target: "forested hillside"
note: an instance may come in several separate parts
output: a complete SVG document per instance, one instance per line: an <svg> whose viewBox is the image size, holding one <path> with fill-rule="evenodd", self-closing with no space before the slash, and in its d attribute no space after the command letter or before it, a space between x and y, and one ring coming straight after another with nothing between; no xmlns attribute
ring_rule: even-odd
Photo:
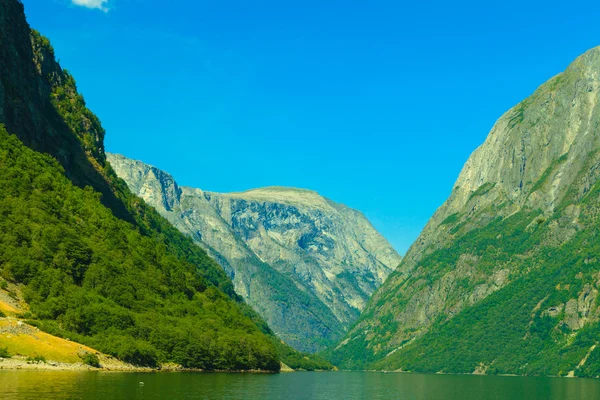
<svg viewBox="0 0 600 400"><path fill-rule="evenodd" d="M232 283L220 266L203 251L131 192L106 161L103 141L105 133L98 119L86 106L72 76L57 63L50 42L28 26L20 0L7 0L0 3L0 104L1 142L0 166L1 194L0 273L5 279L21 285L31 308L31 322L52 333L88 344L135 364L155 366L164 362L174 362L190 368L279 370L281 357L290 364L308 368L331 368L330 364L315 357L308 359L280 342L256 313L234 292Z"/></svg>
<svg viewBox="0 0 600 400"><path fill-rule="evenodd" d="M274 345L242 311L237 305L200 275L194 263L184 261L169 252L164 244L140 233L130 224L115 217L100 201L100 195L90 188L82 189L75 187L64 175L64 171L52 157L29 150L14 136L9 136L2 125L0 129L0 257L3 278L25 284L25 297L31 308L32 317L40 321L39 326L53 333L66 336L138 365L157 366L159 362L173 361L187 367L213 369L261 369L276 370L280 367Z"/></svg>

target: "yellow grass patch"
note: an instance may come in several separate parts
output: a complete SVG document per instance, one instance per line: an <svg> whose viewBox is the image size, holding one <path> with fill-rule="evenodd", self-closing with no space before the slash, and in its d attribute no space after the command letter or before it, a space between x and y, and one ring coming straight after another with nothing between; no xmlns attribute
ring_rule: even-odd
<svg viewBox="0 0 600 400"><path fill-rule="evenodd" d="M19 355L27 357L43 356L49 361L54 361L68 363L73 363L82 362L78 354L85 351L95 353L97 352L93 349L75 342L68 341L37 330L29 325L23 324L19 326L17 321L13 320L5 319L0 321L0 347L6 347L11 355Z"/></svg>
<svg viewBox="0 0 600 400"><path fill-rule="evenodd" d="M12 315L16 314L18 310L14 307L7 303L1 300L0 301L0 311L1 311L7 315Z"/></svg>

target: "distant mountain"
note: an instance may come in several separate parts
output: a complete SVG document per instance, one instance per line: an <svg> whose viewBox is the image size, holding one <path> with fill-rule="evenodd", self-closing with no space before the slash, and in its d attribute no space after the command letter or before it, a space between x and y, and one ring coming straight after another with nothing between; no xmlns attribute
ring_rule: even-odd
<svg viewBox="0 0 600 400"><path fill-rule="evenodd" d="M212 370L280 370L280 359L294 368L331 368L330 364L297 352L277 339L262 319L235 293L232 282L222 268L189 238L181 233L142 200L131 192L106 161L104 150L104 131L98 119L87 107L71 75L58 64L49 41L28 26L20 0L2 0L0 7L0 295L11 298L23 294L30 311L18 316L55 335L83 343L136 365L157 366L163 363L176 363L185 367Z"/></svg>
<svg viewBox="0 0 600 400"><path fill-rule="evenodd" d="M372 298L358 322L342 341L327 352L331 359L347 368L372 368L461 373L492 373L600 376L600 302L598 296L600 288L600 136L600 48L595 48L576 59L565 71L546 82L530 97L508 111L497 121L484 144L475 151L464 166L450 197L433 216L398 268Z"/></svg>
<svg viewBox="0 0 600 400"><path fill-rule="evenodd" d="M108 160L118 175L125 180L130 189L152 206L182 232L191 237L222 265L233 280L235 289L266 321L279 337L297 349L313 352L322 349L340 337L355 320L371 295L402 259L360 212L333 202L312 191L280 187L270 187L238 193L220 194L187 187L180 187L170 175L152 166L117 155L107 154Z"/></svg>

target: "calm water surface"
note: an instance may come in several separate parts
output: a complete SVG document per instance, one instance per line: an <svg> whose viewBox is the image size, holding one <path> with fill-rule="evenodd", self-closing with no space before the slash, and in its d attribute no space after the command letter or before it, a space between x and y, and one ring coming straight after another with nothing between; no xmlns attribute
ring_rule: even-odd
<svg viewBox="0 0 600 400"><path fill-rule="evenodd" d="M466 376L354 372L302 372L273 375L169 373L141 374L133 373L27 371L0 371L0 399L228 399L260 400L265 399L295 400L300 399L334 399L463 400L560 400L600 400L600 380L584 379Z"/></svg>

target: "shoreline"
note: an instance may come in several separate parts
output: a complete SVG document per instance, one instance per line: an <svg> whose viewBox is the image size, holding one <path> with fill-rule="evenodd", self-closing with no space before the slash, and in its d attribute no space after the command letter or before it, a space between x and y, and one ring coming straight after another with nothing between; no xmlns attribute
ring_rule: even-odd
<svg viewBox="0 0 600 400"><path fill-rule="evenodd" d="M557 378L580 379L592 379L596 380L600 379L600 376L594 377L582 377L571 374L572 370L566 375L531 375L509 374L511 373L502 374L472 373L458 373L436 372L422 372L416 371L394 370L339 370L343 372L363 372L387 374L395 373L400 374L408 374L431 375L440 375L463 376L473 376L496 377L511 377L534 378Z"/></svg>
<svg viewBox="0 0 600 400"><path fill-rule="evenodd" d="M0 358L0 370L37 370L60 371L91 371L114 372L152 372L153 370L149 368L137 367L125 364L119 365L115 364L111 365L104 365L99 368L93 367L80 362L76 363L56 362L58 361L49 360L44 362L40 361L30 361L27 357L21 356L13 356L10 358Z"/></svg>
<svg viewBox="0 0 600 400"><path fill-rule="evenodd" d="M0 358L0 372L4 370L9 371L21 370L22 371L59 371L82 372L149 373L203 373L208 374L215 373L246 374L261 374L272 375L289 372L308 372L301 370L286 369L282 368L279 372L261 370L207 370L187 368L172 364L167 364L163 365L159 368L139 367L119 362L115 365L103 365L99 368L94 367L81 363L66 363L50 361L42 362L27 361L27 357L15 356L11 358ZM542 378L592 379L600 379L597 377L557 376L553 375L535 376L529 375L507 374L494 374L494 375L470 373L432 373L411 371L391 370L339 370L337 371L307 371L310 372L354 372L390 374L392 373L426 375L445 375L468 376L509 377Z"/></svg>
<svg viewBox="0 0 600 400"><path fill-rule="evenodd" d="M68 363L51 361L41 362L28 361L26 357L19 356L15 356L10 358L0 358L0 370L17 370L40 371L68 371L91 372L121 372L144 373L159 373L182 372L207 373L227 373L250 374L276 374L280 372L261 370L204 370L200 369L184 368L177 365L164 365L159 368L139 367L122 363L110 365L103 365L99 368L94 367L81 363ZM288 370L283 372L293 372Z"/></svg>
<svg viewBox="0 0 600 400"><path fill-rule="evenodd" d="M12 317L0 318L0 348L6 348L11 357L0 357L0 370L38 370L61 371L88 371L111 372L141 372L145 373L158 372L201 372L205 373L218 372L270 374L281 372L291 372L294 371L282 362L280 371L250 370L206 370L190 368L186 368L174 363L165 363L156 368L148 367L139 367L122 361L110 355L102 353L92 348L77 342L61 338L42 331L38 328L28 324L20 319ZM85 364L81 361L84 354L93 354L97 356L100 364L99 368ZM36 356L42 358L36 360Z"/></svg>

